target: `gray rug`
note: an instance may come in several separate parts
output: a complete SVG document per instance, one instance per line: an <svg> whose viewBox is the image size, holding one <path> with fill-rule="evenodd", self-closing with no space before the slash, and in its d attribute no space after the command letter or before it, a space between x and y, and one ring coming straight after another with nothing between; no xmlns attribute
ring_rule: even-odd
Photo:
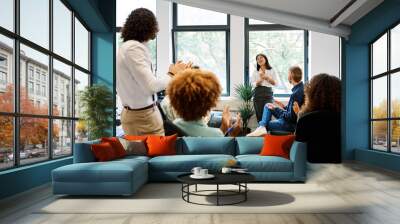
<svg viewBox="0 0 400 224"><path fill-rule="evenodd" d="M132 197L73 197L67 196L61 197L39 209L36 213L67 214L99 214L154 213L360 213L358 206L345 201L331 192L315 184L249 184L248 200L238 205L224 206L207 206L190 204L182 200L181 195L181 185L176 183L151 183L146 185ZM212 204L215 203L215 197L210 196L206 197L199 197L195 196L190 199L195 202ZM225 197L222 202L227 203L239 198L231 197ZM200 186L198 190L205 190L215 188L215 186ZM233 188L233 186L223 188L228 189Z"/></svg>

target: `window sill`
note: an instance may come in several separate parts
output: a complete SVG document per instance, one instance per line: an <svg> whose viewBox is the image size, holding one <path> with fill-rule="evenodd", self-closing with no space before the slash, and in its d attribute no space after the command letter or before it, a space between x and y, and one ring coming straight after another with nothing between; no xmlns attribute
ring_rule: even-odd
<svg viewBox="0 0 400 224"><path fill-rule="evenodd" d="M65 161L73 158L73 156L66 156L68 157L57 158L59 159L54 159L46 161L40 162L33 164L26 165L18 167L6 169L7 170L0 171L0 176L3 175L9 174L11 173L18 172L45 165L48 165L53 163Z"/></svg>

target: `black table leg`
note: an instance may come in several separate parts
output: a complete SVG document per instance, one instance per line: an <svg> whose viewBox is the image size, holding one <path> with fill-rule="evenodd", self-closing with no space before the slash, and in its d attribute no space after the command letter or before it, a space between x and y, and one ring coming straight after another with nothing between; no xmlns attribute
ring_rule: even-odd
<svg viewBox="0 0 400 224"><path fill-rule="evenodd" d="M197 184L195 184L195 192L197 192L198 191Z"/></svg>
<svg viewBox="0 0 400 224"><path fill-rule="evenodd" d="M219 184L217 184L217 206L219 206Z"/></svg>

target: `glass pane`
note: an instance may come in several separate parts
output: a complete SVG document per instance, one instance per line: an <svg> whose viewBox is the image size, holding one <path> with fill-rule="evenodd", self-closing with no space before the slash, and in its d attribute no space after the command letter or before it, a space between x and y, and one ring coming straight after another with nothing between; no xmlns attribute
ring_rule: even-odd
<svg viewBox="0 0 400 224"><path fill-rule="evenodd" d="M127 18L134 9L139 8L146 8L150 10L155 14L156 14L156 1L154 0L117 0L117 20L116 18L117 23L117 27L123 27L124 24Z"/></svg>
<svg viewBox="0 0 400 224"><path fill-rule="evenodd" d="M70 120L53 120L53 157L59 157L69 155L73 154L72 153L72 121Z"/></svg>
<svg viewBox="0 0 400 224"><path fill-rule="evenodd" d="M48 119L40 118L21 117L20 120L20 163L25 164L32 163L49 159L48 146Z"/></svg>
<svg viewBox="0 0 400 224"><path fill-rule="evenodd" d="M26 46L21 43L20 76L21 87L20 92L20 107L21 113L30 114L48 115L49 98L48 87L49 83L48 78L48 67L49 57L46 55Z"/></svg>
<svg viewBox="0 0 400 224"><path fill-rule="evenodd" d="M178 12L177 21L178 25L186 26L205 25L227 25L227 14L217 12L188 6L184 5L178 5Z"/></svg>
<svg viewBox="0 0 400 224"><path fill-rule="evenodd" d="M65 64L59 61L54 59L53 62L53 93L52 91L53 97L53 115L65 117L72 117L72 83L71 66Z"/></svg>
<svg viewBox="0 0 400 224"><path fill-rule="evenodd" d="M71 61L72 35L72 24L71 20L72 16L72 12L59 0L53 0L53 51Z"/></svg>
<svg viewBox="0 0 400 224"><path fill-rule="evenodd" d="M372 118L386 118L388 117L387 110L387 76L376 79L374 79L372 84L373 84L372 98L373 112Z"/></svg>
<svg viewBox="0 0 400 224"><path fill-rule="evenodd" d="M395 120L391 121L391 151L396 153L400 153L400 120Z"/></svg>
<svg viewBox="0 0 400 224"><path fill-rule="evenodd" d="M0 166L0 170L3 169L7 168L12 167L14 163L13 142L13 118L9 116L0 116Z"/></svg>
<svg viewBox="0 0 400 224"><path fill-rule="evenodd" d="M87 126L85 121L81 120L75 122L75 143L88 141L88 131Z"/></svg>
<svg viewBox="0 0 400 224"><path fill-rule="evenodd" d="M373 121L372 124L372 130L373 136L372 134L373 145L373 149L384 151L387 151L387 121Z"/></svg>
<svg viewBox="0 0 400 224"><path fill-rule="evenodd" d="M49 0L34 0L36 1L28 0L20 0L20 31L22 36L31 41L43 47L48 48L49 44Z"/></svg>
<svg viewBox="0 0 400 224"><path fill-rule="evenodd" d="M275 94L290 94L292 87L288 81L288 69L292 66L297 65L301 67L304 72L304 31L298 30L292 31L253 31L249 32L249 75L251 76L256 69L256 55L263 52L268 58L270 64L279 79L274 91Z"/></svg>
<svg viewBox="0 0 400 224"><path fill-rule="evenodd" d="M14 87L13 58L13 40L2 35L0 35L0 112L14 112Z"/></svg>
<svg viewBox="0 0 400 224"><path fill-rule="evenodd" d="M375 42L372 46L373 50L372 63L373 71L373 75L381 74L382 73L387 71L387 34L385 34Z"/></svg>
<svg viewBox="0 0 400 224"><path fill-rule="evenodd" d="M272 23L271 23L259 20L251 19L249 19L249 24L252 25L261 25L274 24Z"/></svg>
<svg viewBox="0 0 400 224"><path fill-rule="evenodd" d="M194 65L198 65L202 69L210 70L217 75L223 88L223 93L227 93L226 78L227 74L226 69L226 32L221 32L216 31L214 32L176 32L176 59L184 61L192 61Z"/></svg>
<svg viewBox="0 0 400 224"><path fill-rule="evenodd" d="M1 0L0 3L0 26L9 30L12 31L14 30L14 25L13 21L14 17L14 0Z"/></svg>
<svg viewBox="0 0 400 224"><path fill-rule="evenodd" d="M394 69L400 67L400 25L397 25L396 27L391 30L391 69Z"/></svg>
<svg viewBox="0 0 400 224"><path fill-rule="evenodd" d="M86 69L89 69L89 33L79 20L75 17L75 63Z"/></svg>
<svg viewBox="0 0 400 224"><path fill-rule="evenodd" d="M80 70L75 69L75 111L75 117L79 117L81 113L80 100L80 96L81 92L85 89L85 87L89 86L89 75L80 71Z"/></svg>
<svg viewBox="0 0 400 224"><path fill-rule="evenodd" d="M391 116L394 117L400 118L400 88L399 90L400 82L400 72L396 73L391 75Z"/></svg>

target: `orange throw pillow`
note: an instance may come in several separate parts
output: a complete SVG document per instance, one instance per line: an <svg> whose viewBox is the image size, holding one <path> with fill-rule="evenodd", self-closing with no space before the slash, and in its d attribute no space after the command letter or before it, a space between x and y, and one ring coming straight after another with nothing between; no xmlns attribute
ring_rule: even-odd
<svg viewBox="0 0 400 224"><path fill-rule="evenodd" d="M101 142L109 142L112 147L114 151L117 158L121 158L126 156L126 151L123 146L120 142L118 138L114 137L103 137L101 140Z"/></svg>
<svg viewBox="0 0 400 224"><path fill-rule="evenodd" d="M103 142L98 144L93 144L91 145L91 149L97 161L101 162L113 160L117 158L117 157L113 148L111 144L107 142Z"/></svg>
<svg viewBox="0 0 400 224"><path fill-rule="evenodd" d="M152 157L166 155L175 155L176 153L176 146L177 134L170 136L148 136L146 142L147 142L148 152L148 156Z"/></svg>
<svg viewBox="0 0 400 224"><path fill-rule="evenodd" d="M142 136L128 135L124 135L124 136L123 138L130 141L138 141L138 140L142 141L146 141L146 140L148 136Z"/></svg>
<svg viewBox="0 0 400 224"><path fill-rule="evenodd" d="M264 136L264 144L262 149L260 153L260 155L265 156L276 156L283 157L287 159L289 159L290 149L295 139L295 135L272 135L268 134Z"/></svg>

